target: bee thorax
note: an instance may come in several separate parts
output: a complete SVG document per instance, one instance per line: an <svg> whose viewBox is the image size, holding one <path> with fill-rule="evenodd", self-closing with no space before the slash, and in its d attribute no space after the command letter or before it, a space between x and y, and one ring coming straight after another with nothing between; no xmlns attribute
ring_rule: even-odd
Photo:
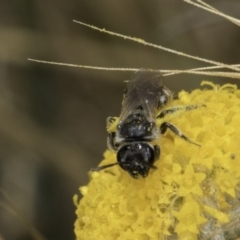
<svg viewBox="0 0 240 240"><path fill-rule="evenodd" d="M153 122L148 121L144 115L142 114L130 114L125 120L125 121L118 125L118 134L120 138L125 138L125 140L130 141L131 141L131 139L137 140L135 139L152 139L152 134L155 127L155 123Z"/></svg>

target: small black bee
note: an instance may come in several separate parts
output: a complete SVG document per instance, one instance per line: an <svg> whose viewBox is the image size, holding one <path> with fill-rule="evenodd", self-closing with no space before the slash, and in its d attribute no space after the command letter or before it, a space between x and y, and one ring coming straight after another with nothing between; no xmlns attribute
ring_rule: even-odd
<svg viewBox="0 0 240 240"><path fill-rule="evenodd" d="M180 107L176 107L161 111L164 106L172 100L172 93L163 85L162 76L160 73L153 72L145 70L139 70L134 74L132 78L128 83L123 96L122 109L119 119L114 117L107 117L107 129L111 129L112 125L117 123L116 131L109 131L107 140L109 149L117 152L117 162L90 169L93 171L99 171L117 164L126 171L134 178L145 177L148 175L150 168L155 169L154 163L160 156L160 145L152 145L151 142L166 132L168 128L174 132L177 135L185 140L194 144L199 145L191 141L174 125L168 122L163 122L158 128L156 125L156 118L163 118L166 114L170 114L183 109ZM184 107L184 110L190 110L200 107L197 105Z"/></svg>

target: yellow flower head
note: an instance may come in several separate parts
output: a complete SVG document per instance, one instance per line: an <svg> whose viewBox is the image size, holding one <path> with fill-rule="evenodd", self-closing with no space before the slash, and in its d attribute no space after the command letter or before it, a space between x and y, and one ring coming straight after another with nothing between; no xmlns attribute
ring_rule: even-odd
<svg viewBox="0 0 240 240"><path fill-rule="evenodd" d="M190 111L185 111L167 116L163 119L175 125L194 142L199 143L201 147L192 144L174 135L171 131L167 131L157 142L161 149L160 159L155 162L157 169L151 169L149 175L145 178L136 180L117 165L99 172L89 172L91 182L86 186L79 188L83 197L79 202L75 196L77 219L75 223L76 240L141 240L178 239L182 240L207 239L223 239L226 234L234 239L240 236L237 229L240 224L240 103L240 91L233 85L228 84L221 87L208 82L202 83L210 85L213 89L195 90L191 93L180 91L178 100L173 101L168 107L179 105L203 104L207 106ZM116 162L116 154L107 150L104 155L104 161L100 164L108 164Z"/></svg>

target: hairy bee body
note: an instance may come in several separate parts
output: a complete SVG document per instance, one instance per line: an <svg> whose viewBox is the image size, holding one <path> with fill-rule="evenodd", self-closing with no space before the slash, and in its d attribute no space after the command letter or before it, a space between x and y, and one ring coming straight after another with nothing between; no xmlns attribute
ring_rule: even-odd
<svg viewBox="0 0 240 240"><path fill-rule="evenodd" d="M94 171L98 171L112 166L117 164L126 171L134 178L145 177L148 175L150 169L155 168L154 163L160 156L160 145L153 145L152 142L167 130L167 127L183 139L192 143L179 129L169 122L164 122L158 127L156 123L156 120L165 116L166 114L173 113L179 110L181 108L173 108L169 110L163 110L164 106L172 100L172 93L163 85L162 76L161 74L145 70L139 70L134 74L132 78L128 83L123 96L122 109L119 118L113 117L107 117L107 123L108 137L107 144L109 148L117 153L117 162L112 164L102 166L92 169ZM190 110L199 107L195 105L186 107L186 110Z"/></svg>

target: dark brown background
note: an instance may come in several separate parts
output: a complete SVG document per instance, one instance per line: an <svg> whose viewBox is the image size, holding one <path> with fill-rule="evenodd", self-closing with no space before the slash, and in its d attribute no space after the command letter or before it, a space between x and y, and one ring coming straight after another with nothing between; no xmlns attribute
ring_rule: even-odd
<svg viewBox="0 0 240 240"><path fill-rule="evenodd" d="M73 226L75 218L72 197L78 190L79 186L87 183L89 169L96 166L102 158L102 154L106 147L106 139L105 120L108 115L119 115L124 84L123 80L129 79L132 73L96 71L40 64L26 61L30 58L79 64L113 67L124 67L170 69L182 69L208 65L196 61L190 60L91 30L72 22L73 19L78 20L117 32L141 38L151 42L199 56L227 63L240 63L240 28L219 17L203 11L178 0L147 1L139 0L132 1L126 0L73 0L69 1L59 0L16 0L8 1L0 0L0 143L0 185L2 190L0 197L0 239L23 240L33 239L30 226L36 227L46 239L57 240L74 239ZM190 90L198 86L201 80L228 82L229 80L210 77L183 75L165 78L165 84L177 93L182 88ZM228 14L240 18L240 2L232 0L213 0L208 2ZM239 80L230 80L236 83Z"/></svg>

